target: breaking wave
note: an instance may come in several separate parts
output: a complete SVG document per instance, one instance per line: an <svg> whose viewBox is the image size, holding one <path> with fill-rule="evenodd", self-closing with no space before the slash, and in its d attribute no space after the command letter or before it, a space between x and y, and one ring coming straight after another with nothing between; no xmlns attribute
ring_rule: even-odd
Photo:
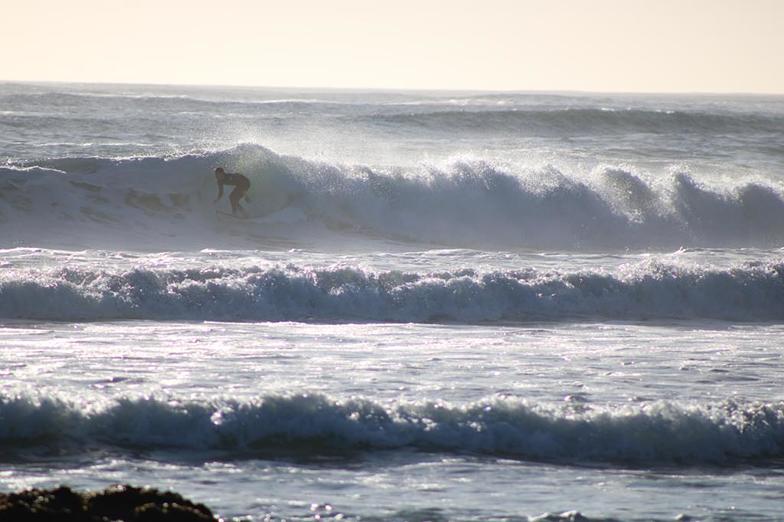
<svg viewBox="0 0 784 522"><path fill-rule="evenodd" d="M467 453L522 459L580 462L616 462L648 464L707 464L730 465L739 461L784 457L784 406L780 403L740 403L728 401L711 404L683 404L663 401L638 405L585 408L578 411L565 407L547 407L516 399L498 397L464 405L452 405L442 402L399 403L386 406L366 399L336 400L324 395L265 396L251 401L222 400L195 402L149 398L123 398L102 405L78 404L55 398L0 397L0 441L5 448L40 446L82 449L100 446L134 449L184 451L223 451L246 458L277 454L414 449L428 452Z"/></svg>
<svg viewBox="0 0 784 522"><path fill-rule="evenodd" d="M594 271L567 272L530 270L482 272L469 269L429 273L390 271L375 272L355 267L310 268L293 265L239 268L216 266L177 270L144 267L128 270L73 269L5 269L0 276L0 318L77 321L120 319L252 321L384 321L407 322L477 322L593 319L628 320L712 319L738 321L784 321L784 262L758 263L722 269L687 267L648 261L622 267L613 273Z"/></svg>
<svg viewBox="0 0 784 522"><path fill-rule="evenodd" d="M115 159L81 157L46 160L0 168L0 246L119 246L130 248L173 243L182 248L259 244L267 238L284 236L295 242L301 235L331 239L336 235L471 248L526 248L572 250L778 246L784 243L784 187L757 177L710 183L684 171L674 170L655 176L626 167L604 166L585 173L565 173L552 166L530 167L502 165L477 159L456 159L441 165L423 165L412 168L333 164L280 155L258 145L243 145L225 151L170 157ZM251 180L250 201L245 204L252 219L243 222L216 218L213 202L216 192L212 170L217 164L245 173ZM294 227L290 216L300 216ZM228 210L225 197L221 209Z"/></svg>

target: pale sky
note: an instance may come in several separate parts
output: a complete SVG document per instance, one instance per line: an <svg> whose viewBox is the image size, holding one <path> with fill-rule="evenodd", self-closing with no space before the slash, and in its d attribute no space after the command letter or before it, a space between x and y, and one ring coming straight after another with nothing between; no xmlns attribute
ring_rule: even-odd
<svg viewBox="0 0 784 522"><path fill-rule="evenodd" d="M0 80L382 88L516 90L565 90L634 92L739 92L784 94L784 0L396 0L392 1L350 0L3 0L0 36Z"/></svg>

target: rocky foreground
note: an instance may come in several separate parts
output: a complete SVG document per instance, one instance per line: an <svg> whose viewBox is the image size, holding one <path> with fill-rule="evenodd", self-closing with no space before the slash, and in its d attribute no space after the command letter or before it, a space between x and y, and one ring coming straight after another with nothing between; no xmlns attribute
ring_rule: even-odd
<svg viewBox="0 0 784 522"><path fill-rule="evenodd" d="M176 493L149 488L139 488L127 485L115 485L98 492L76 492L65 486L54 489L30 489L18 493L0 494L0 521L27 522L27 521L46 522L191 522L215 521L217 519L205 505L193 503Z"/></svg>

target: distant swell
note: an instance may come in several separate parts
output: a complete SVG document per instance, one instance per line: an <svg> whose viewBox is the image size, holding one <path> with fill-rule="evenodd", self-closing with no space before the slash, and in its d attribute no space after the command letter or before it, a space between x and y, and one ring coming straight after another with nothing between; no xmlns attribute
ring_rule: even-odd
<svg viewBox="0 0 784 522"><path fill-rule="evenodd" d="M217 450L252 458L256 455L385 450L407 448L433 452L472 453L515 458L586 462L618 462L655 464L731 464L740 460L784 458L784 405L726 402L699 405L664 402L608 408L599 407L577 412L564 408L549 408L518 400L497 398L459 406L438 402L405 403L386 406L367 400L334 400L321 395L269 396L246 402L227 400L208 402L163 401L149 398L123 399L101 406L80 406L54 398L0 397L0 442L6 450L39 446L83 449L101 446L151 450L192 451Z"/></svg>
<svg viewBox="0 0 784 522"><path fill-rule="evenodd" d="M784 244L784 189L780 184L751 175L731 181L702 178L674 168L659 174L636 172L633 167L603 166L589 172L567 173L548 165L533 167L503 165L478 159L457 158L443 164L403 168L324 163L278 154L258 145L245 145L224 151L192 155L114 160L88 157L62 158L0 168L0 246L46 246L180 249L263 245L270 236L313 244L333 245L336 235L345 240L377 239L468 248L587 250L626 249L676 249L680 247L777 247ZM214 213L216 189L212 171L217 164L242 172L251 179L250 201L244 203L252 220L226 222ZM295 226L279 217L281 210L301 216ZM228 211L226 197L216 208Z"/></svg>
<svg viewBox="0 0 784 522"><path fill-rule="evenodd" d="M781 133L784 129L784 117L746 114L626 109L575 108L571 109L532 110L516 109L411 111L391 114L381 114L371 117L373 121L426 129L430 131L453 132L460 130L514 132L520 135L569 135L573 134L590 135L636 133L698 133L709 134L758 132L765 133Z"/></svg>
<svg viewBox="0 0 784 522"><path fill-rule="evenodd" d="M353 321L464 322L558 320L589 318L616 320L677 319L714 319L738 321L784 321L784 263L769 263L714 269L645 262L626 266L613 273L586 271L568 273L531 270L480 272L471 269L429 273L375 272L353 267L310 268L291 265L234 269L219 266L186 270L140 268L124 271L73 269L34 270L9 268L0 274L0 318L82 321L121 319L257 321Z"/></svg>
<svg viewBox="0 0 784 522"><path fill-rule="evenodd" d="M326 118L334 124L352 127L366 125L406 132L426 130L438 133L475 132L511 132L522 136L599 135L617 135L626 133L669 134L696 133L710 135L733 133L784 133L784 117L777 113L751 112L735 112L707 107L703 110L658 110L641 107L606 107L585 105L586 98L562 99L558 106L519 105L521 98L489 96L447 100L435 98L424 98L416 102L388 102L379 104L366 101L289 97L249 99L221 99L180 94L100 92L26 92L2 96L7 106L25 108L43 106L59 107L64 103L80 107L84 114L93 116L110 108L117 110L129 108L176 113L190 112L207 115L224 112L261 117L281 116L289 118L301 111L316 117ZM47 113L15 111L4 123L28 125L47 122L69 123L72 116L51 118ZM335 112L335 106L348 106L351 110ZM545 97L537 97L540 103Z"/></svg>

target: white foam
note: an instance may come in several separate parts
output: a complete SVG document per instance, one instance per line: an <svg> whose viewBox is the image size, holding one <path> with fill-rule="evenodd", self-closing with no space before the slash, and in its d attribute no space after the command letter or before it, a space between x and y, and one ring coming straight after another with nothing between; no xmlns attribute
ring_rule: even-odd
<svg viewBox="0 0 784 522"><path fill-rule="evenodd" d="M223 400L207 402L127 398L103 405L78 405L56 398L0 397L0 439L4 446L43 444L77 448L103 445L120 448L187 450L223 450L247 457L269 449L298 452L414 448L427 451L486 454L517 458L585 462L617 461L652 464L695 463L728 464L744 459L781 458L784 454L784 404L735 403L683 404L662 401L649 404L599 407L577 413L567 408L550 408L515 399L494 398L462 406L440 402L402 403L385 406L365 399L337 400L321 395L298 395L290 396L265 396L250 402Z"/></svg>
<svg viewBox="0 0 784 522"><path fill-rule="evenodd" d="M292 265L227 268L220 265L186 269L146 266L133 269L5 269L0 276L0 317L45 320L96 320L117 319L271 321L289 320L326 321L478 322L493 321L570 320L588 318L619 320L672 319L714 319L740 321L781 321L784 317L784 262L757 263L720 269L645 261L612 272L596 271L564 272L531 270L482 272L469 269L433 273L377 272L346 266L317 268Z"/></svg>

